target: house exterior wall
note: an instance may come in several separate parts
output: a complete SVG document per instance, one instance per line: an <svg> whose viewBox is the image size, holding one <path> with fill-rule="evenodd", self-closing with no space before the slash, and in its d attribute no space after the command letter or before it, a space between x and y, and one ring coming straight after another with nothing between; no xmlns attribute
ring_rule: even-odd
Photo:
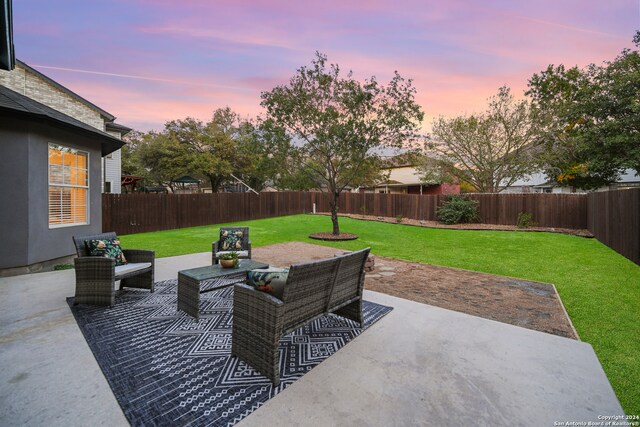
<svg viewBox="0 0 640 427"><path fill-rule="evenodd" d="M19 93L65 114L102 131L105 131L105 119L96 109L66 93L17 63L16 68L11 71L0 70L0 85L4 86ZM121 193L121 164L120 149L116 153L114 152L110 159L104 159L104 170L101 176L111 183L111 193ZM118 132L109 131L108 133L121 140L122 135ZM103 192L105 185L103 180L101 187Z"/></svg>
<svg viewBox="0 0 640 427"><path fill-rule="evenodd" d="M0 156L5 160L0 176L4 183L11 182L15 186L7 186L7 191L2 191L0 198L1 211L0 235L5 236L15 245L0 245L0 269L26 266L70 255L76 252L71 237L78 234L93 234L101 232L102 225L101 198L101 147L92 138L45 124L21 119L10 119L0 118ZM89 152L89 224L85 225L54 228L49 228L48 213L48 143L52 143Z"/></svg>
<svg viewBox="0 0 640 427"><path fill-rule="evenodd" d="M393 194L436 195L460 194L460 185L454 184L443 183L436 185L426 185L414 184L410 185L404 184L395 184L387 186L382 185L377 187L364 189L364 188L359 189L359 193L378 193Z"/></svg>
<svg viewBox="0 0 640 427"><path fill-rule="evenodd" d="M358 192L365 193L409 194L437 195L456 194L460 194L460 188L459 184L449 184L445 182L435 185L429 185L421 184L421 178L415 167L409 166L402 166L389 169L389 183L379 185L373 188L361 188Z"/></svg>
<svg viewBox="0 0 640 427"><path fill-rule="evenodd" d="M535 173L527 176L514 182L511 186L503 188L502 193L540 193L544 192L551 193L564 193L585 192L584 190L574 189L570 187L561 187L549 182L549 178L544 173ZM593 191L604 191L628 188L640 187L640 176L632 169L626 169L617 182L607 186L599 188Z"/></svg>
<svg viewBox="0 0 640 427"><path fill-rule="evenodd" d="M420 193L419 188L412 191L412 187L409 187L409 194L435 195L439 195L460 194L460 185L456 184L442 183L442 184L422 187L422 193Z"/></svg>
<svg viewBox="0 0 640 427"><path fill-rule="evenodd" d="M17 121L0 116L0 156L3 160L3 165L0 169L0 180L2 187L0 194L0 232L3 242L0 246L0 268L23 265L28 265L28 223L27 219L29 214L28 198L29 158L29 137L25 124Z"/></svg>
<svg viewBox="0 0 640 427"><path fill-rule="evenodd" d="M110 192L112 193L121 194L121 150L118 150L103 158L103 185L102 191L105 192L105 183L110 182ZM108 131L106 132L119 139L121 138L121 134L118 132Z"/></svg>

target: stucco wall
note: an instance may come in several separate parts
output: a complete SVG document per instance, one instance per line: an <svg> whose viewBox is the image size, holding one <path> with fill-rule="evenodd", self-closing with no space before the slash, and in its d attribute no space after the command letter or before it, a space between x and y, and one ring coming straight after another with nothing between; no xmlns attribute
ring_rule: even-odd
<svg viewBox="0 0 640 427"><path fill-rule="evenodd" d="M29 146L28 135L25 124L5 117L0 116L0 156L2 163L0 170L0 182L2 186L0 193L0 236L2 236L2 243L0 247L0 268L22 265L26 265L28 261L28 214L28 181L29 159L28 152Z"/></svg>
<svg viewBox="0 0 640 427"><path fill-rule="evenodd" d="M5 159L2 177L16 176L15 181L20 181L14 190L2 192L2 205L11 207L9 214L10 221L1 221L0 226L0 235L9 235L16 244L21 257L0 257L0 268L19 267L69 255L75 252L71 237L78 234L91 234L101 232L101 165L100 144L88 137L41 123L33 123L23 120L12 119L2 124L0 151ZM53 143L89 152L89 225L63 227L50 229L48 222L48 143Z"/></svg>
<svg viewBox="0 0 640 427"><path fill-rule="evenodd" d="M6 87L87 124L100 130L105 131L105 124L104 120L98 111L57 88L38 76L30 72L20 65L16 63L16 68L11 71L6 71L0 70L0 84Z"/></svg>

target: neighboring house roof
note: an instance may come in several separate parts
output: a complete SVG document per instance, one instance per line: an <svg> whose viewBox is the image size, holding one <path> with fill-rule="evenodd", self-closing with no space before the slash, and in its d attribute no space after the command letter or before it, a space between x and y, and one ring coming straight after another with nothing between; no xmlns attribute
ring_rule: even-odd
<svg viewBox="0 0 640 427"><path fill-rule="evenodd" d="M625 171L620 177L617 181L619 183L623 183L640 182L640 172L636 171L633 169L626 169Z"/></svg>
<svg viewBox="0 0 640 427"><path fill-rule="evenodd" d="M421 181L420 176L416 168L409 166L405 166L401 167L397 167L391 168L388 181L389 185L397 184L402 185L420 185Z"/></svg>
<svg viewBox="0 0 640 427"><path fill-rule="evenodd" d="M102 157L119 149L124 145L123 141L110 135L109 134L71 117L3 86L0 86L0 112L4 115L10 115L33 118L37 118L51 124L76 131L79 131L97 139L102 144Z"/></svg>
<svg viewBox="0 0 640 427"><path fill-rule="evenodd" d="M535 174L528 175L514 182L510 187L524 187L528 186L535 187L551 187L558 186L555 182L551 180L543 173L533 173ZM616 182L619 183L631 183L640 182L640 175L639 177L634 169L626 169L621 175Z"/></svg>
<svg viewBox="0 0 640 427"><path fill-rule="evenodd" d="M527 175L511 184L511 187L528 186L535 186L544 185L548 183L549 181L548 177L543 173L532 173L534 174Z"/></svg>
<svg viewBox="0 0 640 427"><path fill-rule="evenodd" d="M133 129L123 125L112 122L108 122L105 124L105 128L107 131L111 131L118 132L123 136L132 131Z"/></svg>
<svg viewBox="0 0 640 427"><path fill-rule="evenodd" d="M392 156L388 156L383 158L383 165L389 169L405 167L411 167L415 165L415 153L409 152Z"/></svg>
<svg viewBox="0 0 640 427"><path fill-rule="evenodd" d="M94 109L102 116L108 121L112 121L116 119L116 117L92 103L69 89L31 67L25 63L17 59L16 58L16 63L58 89L74 98L79 101Z"/></svg>

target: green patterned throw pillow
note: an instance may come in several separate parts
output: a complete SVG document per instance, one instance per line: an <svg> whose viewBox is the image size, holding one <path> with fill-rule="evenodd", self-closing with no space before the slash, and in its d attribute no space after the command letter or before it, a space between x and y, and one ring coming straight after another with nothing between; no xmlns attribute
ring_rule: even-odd
<svg viewBox="0 0 640 427"><path fill-rule="evenodd" d="M247 271L247 284L254 287L258 290L268 293L280 299L282 299L285 284L287 280L289 270L287 269L270 267L266 269L258 269Z"/></svg>
<svg viewBox="0 0 640 427"><path fill-rule="evenodd" d="M239 230L223 230L221 233L221 238L220 238L222 250L225 251L231 251L233 250L238 251L243 249L242 242L244 235L243 231Z"/></svg>
<svg viewBox="0 0 640 427"><path fill-rule="evenodd" d="M106 257L115 259L115 265L125 265L127 261L120 246L120 239L87 240L85 242L91 256Z"/></svg>

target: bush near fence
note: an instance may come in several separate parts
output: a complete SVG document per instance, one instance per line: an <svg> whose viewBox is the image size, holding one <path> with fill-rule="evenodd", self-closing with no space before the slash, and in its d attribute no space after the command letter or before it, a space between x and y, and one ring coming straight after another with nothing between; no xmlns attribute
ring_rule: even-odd
<svg viewBox="0 0 640 427"><path fill-rule="evenodd" d="M329 194L316 192L266 192L259 195L248 193L180 194L103 194L103 230L114 231L120 234L128 234L249 220L313 212L314 203L317 212L329 212ZM539 227L579 229L589 229L597 239L640 265L640 189L633 189L584 194L474 194L468 195L479 202L479 213L481 222L489 224L516 225L519 212L530 213ZM339 212L389 217L400 217L421 220L436 220L436 210L446 196L440 195L423 195L356 193L343 193L339 200Z"/></svg>

